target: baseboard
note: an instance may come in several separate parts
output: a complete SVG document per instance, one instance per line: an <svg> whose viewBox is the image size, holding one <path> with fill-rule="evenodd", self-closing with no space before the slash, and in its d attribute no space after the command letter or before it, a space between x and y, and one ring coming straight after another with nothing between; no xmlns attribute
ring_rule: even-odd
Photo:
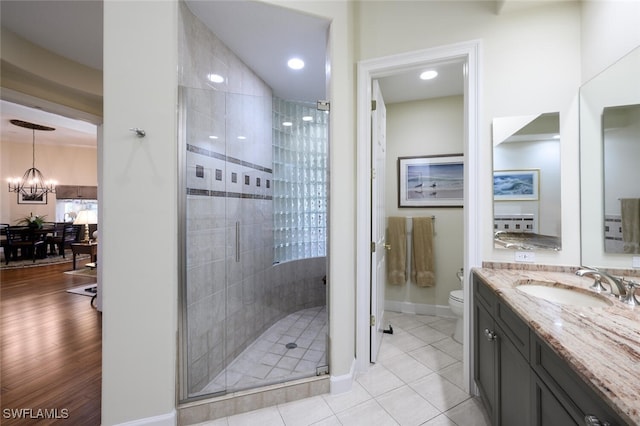
<svg viewBox="0 0 640 426"><path fill-rule="evenodd" d="M427 315L438 316L450 318L455 318L455 316L448 305L439 305L423 304L408 302L388 300L385 300L385 311L389 311L412 314Z"/></svg>
<svg viewBox="0 0 640 426"><path fill-rule="evenodd" d="M350 391L352 387L352 385L355 375L356 362L355 357L352 361L351 367L349 373L343 375L337 376L332 375L330 378L330 394L334 395Z"/></svg>
<svg viewBox="0 0 640 426"><path fill-rule="evenodd" d="M177 423L177 414L176 410L172 410L171 412L163 415L156 416L140 419L118 424L117 426L175 426Z"/></svg>

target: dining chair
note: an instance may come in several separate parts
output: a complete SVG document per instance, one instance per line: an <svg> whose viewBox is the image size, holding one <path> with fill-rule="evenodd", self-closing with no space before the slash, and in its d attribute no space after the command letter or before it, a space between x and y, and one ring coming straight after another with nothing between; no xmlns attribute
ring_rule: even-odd
<svg viewBox="0 0 640 426"><path fill-rule="evenodd" d="M66 248L70 248L72 243L76 241L77 228L70 222L59 222L55 224L53 234L47 237L47 243L49 246L49 250L50 254L54 254L56 246L58 250L58 254L65 258L66 258L65 251Z"/></svg>
<svg viewBox="0 0 640 426"><path fill-rule="evenodd" d="M22 257L30 256L34 263L40 248L44 247L45 241L42 233L34 232L27 227L19 226L8 226L6 229L6 242L4 248L5 263L8 264L11 258L16 259L18 258L18 249Z"/></svg>

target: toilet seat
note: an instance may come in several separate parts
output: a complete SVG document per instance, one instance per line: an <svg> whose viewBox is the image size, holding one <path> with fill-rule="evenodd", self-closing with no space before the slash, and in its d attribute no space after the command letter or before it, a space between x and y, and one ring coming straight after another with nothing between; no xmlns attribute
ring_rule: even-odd
<svg viewBox="0 0 640 426"><path fill-rule="evenodd" d="M464 295L463 290L454 290L450 292L449 299L449 306L452 312L457 318L455 330L452 337L457 343L462 343L463 339L463 326L464 304Z"/></svg>
<svg viewBox="0 0 640 426"><path fill-rule="evenodd" d="M449 300L450 299L457 302L462 303L464 302L464 299L463 294L464 296L463 290L454 290L450 292Z"/></svg>

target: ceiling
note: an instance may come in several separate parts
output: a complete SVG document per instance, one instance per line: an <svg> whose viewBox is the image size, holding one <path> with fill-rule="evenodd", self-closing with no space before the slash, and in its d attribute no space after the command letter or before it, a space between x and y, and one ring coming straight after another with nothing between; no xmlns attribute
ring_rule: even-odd
<svg viewBox="0 0 640 426"><path fill-rule="evenodd" d="M95 69L102 69L103 21L102 1L42 0L0 0L0 19L2 27L6 28L25 39L57 54Z"/></svg>
<svg viewBox="0 0 640 426"><path fill-rule="evenodd" d="M388 104L458 95L464 94L464 64L462 60L434 64L430 66L407 70L385 77L379 79L381 89L385 103ZM437 77L431 80L420 80L419 76L422 72L428 70L433 70L438 72Z"/></svg>
<svg viewBox="0 0 640 426"><path fill-rule="evenodd" d="M232 50L272 88L276 96L286 99L313 101L326 98L326 44L330 21L261 2L240 0L220 1L186 0L187 7L197 16ZM1 25L33 43L62 56L93 68L102 69L102 31L103 13L101 1L37 0L0 0ZM450 63L438 65L439 77L430 81L421 81L416 77L422 70L413 70L380 79L381 86L385 102L390 103L454 95L463 93L462 63ZM21 111L4 102L0 105L1 137L15 139L17 135L8 120L14 118L30 121L43 120L36 109L32 118L28 108ZM87 144L90 138L95 146L95 131L83 142L81 133L62 117L58 124L48 123L59 130L52 132L60 143ZM294 55L303 59L307 65L301 71L293 72L286 67L286 60Z"/></svg>
<svg viewBox="0 0 640 426"><path fill-rule="evenodd" d="M283 99L315 102L326 98L326 49L329 20L297 12L281 7L253 1L214 1L186 0L186 4L192 12L246 64L253 70L272 88L274 95ZM297 57L305 61L305 67L301 70L295 71L288 68L287 61L293 57Z"/></svg>
<svg viewBox="0 0 640 426"><path fill-rule="evenodd" d="M32 144L33 134L32 130L11 124L8 120L17 119L55 128L55 131L35 131L35 145L63 145L83 147L95 147L97 142L97 130L95 125L82 121L71 119L37 109L27 107L5 101L0 99L0 115L1 123L0 136L3 141Z"/></svg>

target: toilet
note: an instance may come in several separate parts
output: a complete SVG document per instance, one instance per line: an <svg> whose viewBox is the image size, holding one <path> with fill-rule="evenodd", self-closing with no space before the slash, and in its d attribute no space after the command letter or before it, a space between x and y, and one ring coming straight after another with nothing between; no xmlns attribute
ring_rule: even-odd
<svg viewBox="0 0 640 426"><path fill-rule="evenodd" d="M449 297L449 306L452 312L457 318L456 325L454 333L452 337L457 343L462 343L463 339L463 322L464 302L463 289L451 291ZM463 286L464 277L463 270L461 270L456 274L459 279Z"/></svg>

